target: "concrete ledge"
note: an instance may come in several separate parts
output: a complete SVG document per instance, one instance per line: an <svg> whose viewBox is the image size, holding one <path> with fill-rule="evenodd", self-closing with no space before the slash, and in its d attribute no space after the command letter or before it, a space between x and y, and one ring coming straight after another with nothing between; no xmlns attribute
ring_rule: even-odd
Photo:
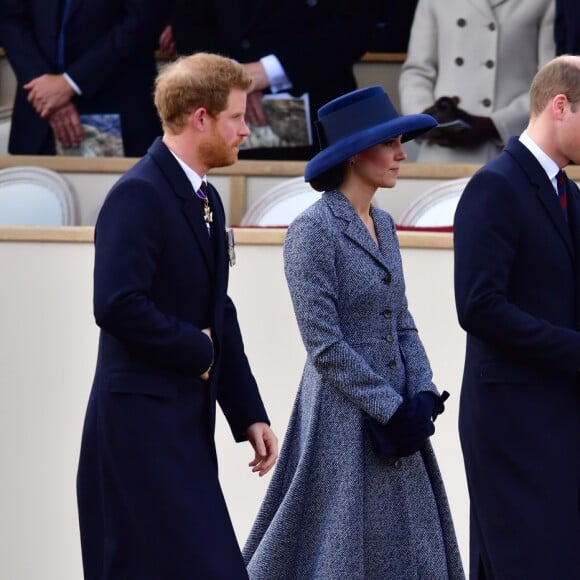
<svg viewBox="0 0 580 580"><path fill-rule="evenodd" d="M93 243L94 228L90 226L44 227L33 227L5 226L0 228L0 243L5 242ZM398 233L401 248L432 249L451 249L453 245L452 233L415 232L403 231ZM271 245L278 246L283 244L287 228L235 228L235 242L239 245L266 246Z"/></svg>

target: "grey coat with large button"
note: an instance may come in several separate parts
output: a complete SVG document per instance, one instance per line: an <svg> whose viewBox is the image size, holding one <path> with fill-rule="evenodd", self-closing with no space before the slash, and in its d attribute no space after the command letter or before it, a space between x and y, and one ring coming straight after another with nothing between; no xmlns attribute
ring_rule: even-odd
<svg viewBox="0 0 580 580"><path fill-rule="evenodd" d="M400 253L393 221L388 214L374 207L370 210L380 243L377 247L349 201L339 191L330 191L297 218L289 228L284 249L285 270L297 320L308 355L278 464L244 551L251 580L332 580L415 579L434 580L463 579L463 572L443 482L430 444L393 467L375 457L363 428L363 410L383 423L391 417L403 398L423 390L436 391L429 364L407 305Z"/></svg>
<svg viewBox="0 0 580 580"><path fill-rule="evenodd" d="M475 149L453 149L423 142L420 146L418 161L427 162L483 163L496 156L511 136L519 135L526 126L529 116L529 90L532 79L539 67L555 56L554 27L555 9L553 0L419 0L412 27L406 60L398 80L402 114L420 113L442 96L459 96L459 107L473 115L491 117L502 140L490 141Z"/></svg>

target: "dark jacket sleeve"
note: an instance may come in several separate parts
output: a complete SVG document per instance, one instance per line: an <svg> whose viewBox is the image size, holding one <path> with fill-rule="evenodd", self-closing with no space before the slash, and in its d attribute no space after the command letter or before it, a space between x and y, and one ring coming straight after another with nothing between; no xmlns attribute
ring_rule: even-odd
<svg viewBox="0 0 580 580"><path fill-rule="evenodd" d="M324 83L349 69L368 49L377 13L376 0L321 0L315 3L282 1L273 8L250 18L242 11L237 0L233 4L203 1L176 0L172 18L172 22L177 49L184 54L199 50L210 50L224 53L242 62L251 62L269 54L275 54L297 90L308 90L317 83Z"/></svg>
<svg viewBox="0 0 580 580"><path fill-rule="evenodd" d="M23 84L45 73L56 72L55 65L44 54L34 33L35 28L30 3L23 0L1 0L0 5L0 33L1 41L19 84Z"/></svg>
<svg viewBox="0 0 580 580"><path fill-rule="evenodd" d="M89 96L100 90L110 77L145 59L151 60L164 24L167 20L168 7L164 0L130 0L101 2L93 0L83 2L72 10L67 30L71 54L65 70L80 88L84 95ZM56 49L59 23L58 10L48 12L43 0L3 0L0 33L9 59L20 84L24 83L43 74L60 72L56 62Z"/></svg>

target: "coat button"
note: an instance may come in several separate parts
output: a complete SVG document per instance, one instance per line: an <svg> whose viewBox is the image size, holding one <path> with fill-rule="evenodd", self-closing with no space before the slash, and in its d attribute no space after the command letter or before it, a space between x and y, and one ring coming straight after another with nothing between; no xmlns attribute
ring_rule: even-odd
<svg viewBox="0 0 580 580"><path fill-rule="evenodd" d="M388 319L389 317L390 319L392 315L392 311L388 309L383 312L384 317Z"/></svg>
<svg viewBox="0 0 580 580"><path fill-rule="evenodd" d="M459 18L457 21L457 25L460 27L465 27L466 25L466 20L463 18Z"/></svg>
<svg viewBox="0 0 580 580"><path fill-rule="evenodd" d="M458 66L462 66L464 63L464 59L461 57L457 57L455 60L455 64Z"/></svg>
<svg viewBox="0 0 580 580"><path fill-rule="evenodd" d="M496 26L494 22L490 22L488 26L488 27L490 31L494 31L496 30Z"/></svg>
<svg viewBox="0 0 580 580"><path fill-rule="evenodd" d="M397 364L395 360L393 360L388 363L389 368L393 370L396 369L397 365Z"/></svg>
<svg viewBox="0 0 580 580"><path fill-rule="evenodd" d="M488 107L490 107L492 103L491 99L487 98L484 98L482 102L483 106Z"/></svg>
<svg viewBox="0 0 580 580"><path fill-rule="evenodd" d="M384 277L383 279L386 284L390 284L392 280L392 278L390 272L387 272Z"/></svg>
<svg viewBox="0 0 580 580"><path fill-rule="evenodd" d="M485 64L486 67L490 69L492 69L494 66L494 61L490 60L487 60Z"/></svg>
<svg viewBox="0 0 580 580"><path fill-rule="evenodd" d="M402 466L402 461L399 457L398 459L396 459L392 465L394 467L398 469L399 468Z"/></svg>
<svg viewBox="0 0 580 580"><path fill-rule="evenodd" d="M394 337L393 336L389 334L386 338L387 342L392 343L394 341Z"/></svg>

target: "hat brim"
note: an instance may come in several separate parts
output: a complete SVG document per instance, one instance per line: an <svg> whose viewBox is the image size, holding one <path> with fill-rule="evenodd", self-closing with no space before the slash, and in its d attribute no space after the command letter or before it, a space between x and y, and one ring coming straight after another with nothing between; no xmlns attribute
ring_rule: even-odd
<svg viewBox="0 0 580 580"><path fill-rule="evenodd" d="M310 181L343 162L351 156L373 146L397 136L401 135L403 142L408 141L436 126L437 122L432 116L425 114L414 114L401 116L357 133L327 147L314 156L307 164L305 170L305 181Z"/></svg>

